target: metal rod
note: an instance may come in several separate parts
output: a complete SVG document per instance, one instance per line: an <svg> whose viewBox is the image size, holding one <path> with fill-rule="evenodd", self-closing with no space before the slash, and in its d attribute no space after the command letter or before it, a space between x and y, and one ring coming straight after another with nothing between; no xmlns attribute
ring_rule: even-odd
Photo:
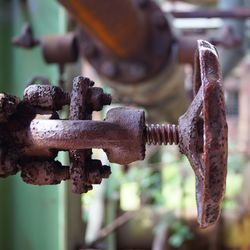
<svg viewBox="0 0 250 250"><path fill-rule="evenodd" d="M43 148L52 148L64 150L72 150L94 148L110 149L116 146L121 146L131 141L130 135L130 131L123 127L119 125L108 122L99 121L95 121L65 120L48 120L34 119L31 123L29 127L25 130L17 132L17 135L20 140L31 147L35 147L36 149Z"/></svg>
<svg viewBox="0 0 250 250"><path fill-rule="evenodd" d="M219 10L215 9L207 10L184 11L174 11L170 12L174 17L179 18L228 18L241 19L245 19L250 18L250 8L234 8L236 9L226 10Z"/></svg>

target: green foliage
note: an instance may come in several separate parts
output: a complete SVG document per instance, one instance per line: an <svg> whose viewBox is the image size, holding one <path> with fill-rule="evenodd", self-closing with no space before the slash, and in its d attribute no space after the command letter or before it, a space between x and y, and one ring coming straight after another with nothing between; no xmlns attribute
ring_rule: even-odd
<svg viewBox="0 0 250 250"><path fill-rule="evenodd" d="M174 247L177 248L181 246L184 242L184 241L192 239L194 235L193 234L190 229L186 224L179 220L178 222L178 220L174 222L174 223L171 227L171 231L172 233L168 240L169 244Z"/></svg>

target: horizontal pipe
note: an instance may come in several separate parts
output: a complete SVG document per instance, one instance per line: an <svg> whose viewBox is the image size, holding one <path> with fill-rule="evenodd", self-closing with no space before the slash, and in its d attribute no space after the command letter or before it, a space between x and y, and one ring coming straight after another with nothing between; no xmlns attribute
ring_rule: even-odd
<svg viewBox="0 0 250 250"><path fill-rule="evenodd" d="M124 0L120 1L114 0L73 0L58 0L79 24L100 43L110 50L117 56L124 58L132 58L137 55L143 50L147 41L147 23L146 18L142 11L136 6L135 1L129 0Z"/></svg>
<svg viewBox="0 0 250 250"><path fill-rule="evenodd" d="M92 121L84 120L86 121L74 120L48 120L34 119L26 130L17 132L16 136L18 137L20 142L32 148L33 147L37 150L45 148L64 150L72 150L94 148L111 149L115 147L120 147L131 142L130 134L129 130L117 124L103 121Z"/></svg>
<svg viewBox="0 0 250 250"><path fill-rule="evenodd" d="M215 9L205 10L185 11L174 11L170 12L174 17L179 18L228 18L241 19L245 19L250 18L250 8L233 8L235 9L227 10L219 10Z"/></svg>

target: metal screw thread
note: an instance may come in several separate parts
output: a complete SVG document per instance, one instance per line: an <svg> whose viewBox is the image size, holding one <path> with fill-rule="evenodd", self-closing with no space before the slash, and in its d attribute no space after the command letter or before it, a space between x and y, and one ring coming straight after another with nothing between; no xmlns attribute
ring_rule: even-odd
<svg viewBox="0 0 250 250"><path fill-rule="evenodd" d="M155 124L149 124L151 125L146 125L146 136L147 144L149 145L153 144L154 145L160 145L164 144L165 145L169 144L172 145L173 143L177 145L179 142L179 138L178 127L177 125L167 124L166 125L162 124L163 125Z"/></svg>

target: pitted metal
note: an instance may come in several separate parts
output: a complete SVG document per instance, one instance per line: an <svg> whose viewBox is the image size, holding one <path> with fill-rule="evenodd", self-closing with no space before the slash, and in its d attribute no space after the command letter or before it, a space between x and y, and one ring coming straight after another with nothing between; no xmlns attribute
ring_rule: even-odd
<svg viewBox="0 0 250 250"><path fill-rule="evenodd" d="M43 85L33 84L25 88L23 101L36 108L44 110L48 110L52 111L61 110L64 105L68 105L70 102L70 95L62 90L60 87L48 85Z"/></svg>
<svg viewBox="0 0 250 250"><path fill-rule="evenodd" d="M102 89L94 87L94 82L85 77L76 77L73 82L73 88L70 98L67 93L48 85L29 86L26 90L24 100L20 101L14 97L2 93L1 114L4 119L0 120L0 146L1 152L0 177L6 177L20 170L23 180L29 183L38 185L55 184L67 179L72 179L72 191L76 193L86 192L91 189L93 184L100 184L103 178L107 178L111 172L108 166L102 165L101 161L92 159L92 148L102 148L107 154L109 161L121 164L128 164L135 161L145 159L145 144L178 144L181 152L186 155L194 171L196 178L196 191L198 214L198 221L201 227L206 227L216 222L220 214L220 206L224 195L227 169L227 126L225 114L225 105L221 83L221 77L217 53L214 47L206 41L198 41L198 51L195 59L194 98L186 113L180 117L178 126L174 125L146 125L144 111L132 108L114 108L109 110L104 121L92 121L92 112L101 110L104 105L110 104L111 100L110 95L105 94ZM56 155L60 151L69 151L71 166L63 166L54 160ZM69 120L62 120L54 111L64 105L70 105L70 111ZM45 108L51 112L45 115L38 110ZM6 109L10 105L10 112Z"/></svg>
<svg viewBox="0 0 250 250"><path fill-rule="evenodd" d="M86 192L92 188L92 184L100 184L103 177L105 177L111 173L109 166L102 166L101 160L91 160L92 150L90 149L80 149L76 150L70 150L70 178L72 181L72 191L76 193L81 193ZM92 120L92 112L95 110L101 110L103 107L103 105L107 105L111 103L111 97L108 95L103 93L103 90L99 88L92 88L95 83L87 78L81 77L76 77L73 81L73 85L71 94L70 111L70 120Z"/></svg>
<svg viewBox="0 0 250 250"><path fill-rule="evenodd" d="M180 152L186 155L194 171L196 178L196 195L198 215L198 221L201 227L205 228L213 224L218 220L225 191L227 168L227 146L228 131L226 119L225 104L221 82L221 74L217 52L214 46L205 41L199 40L197 52L195 59L195 74L193 86L194 98L186 113L179 118L178 129L173 125L148 125L146 131L146 136L148 144L165 144L174 142L179 145Z"/></svg>

